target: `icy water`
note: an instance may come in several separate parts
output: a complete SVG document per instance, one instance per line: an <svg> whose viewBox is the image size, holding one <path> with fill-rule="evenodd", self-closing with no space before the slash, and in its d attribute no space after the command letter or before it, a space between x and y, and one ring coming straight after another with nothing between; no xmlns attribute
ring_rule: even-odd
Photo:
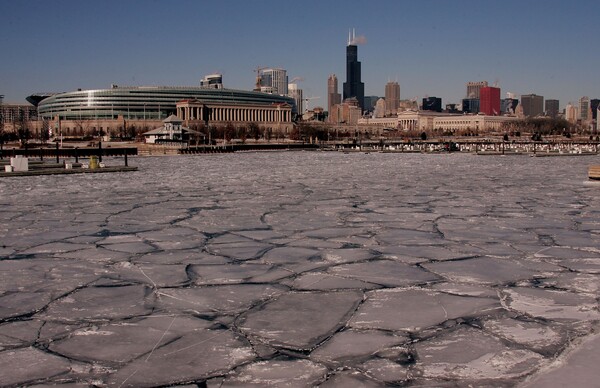
<svg viewBox="0 0 600 388"><path fill-rule="evenodd" d="M516 386L569 364L562 358L600 329L600 184L587 181L587 166L600 163L598 157L554 157L337 153L317 152L276 152L132 159L141 170L136 173L4 178L0 185L0 386L145 387L172 385L208 387L364 387L387 386L434 387ZM578 374L593 385L597 374L589 369Z"/></svg>

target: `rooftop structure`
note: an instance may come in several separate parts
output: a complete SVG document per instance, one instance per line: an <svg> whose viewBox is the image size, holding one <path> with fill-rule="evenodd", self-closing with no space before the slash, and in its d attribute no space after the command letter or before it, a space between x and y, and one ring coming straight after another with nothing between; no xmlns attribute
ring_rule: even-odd
<svg viewBox="0 0 600 388"><path fill-rule="evenodd" d="M223 82L222 75L220 74L209 74L211 75L206 75L200 82L201 87L207 88L218 89L222 89L223 87Z"/></svg>

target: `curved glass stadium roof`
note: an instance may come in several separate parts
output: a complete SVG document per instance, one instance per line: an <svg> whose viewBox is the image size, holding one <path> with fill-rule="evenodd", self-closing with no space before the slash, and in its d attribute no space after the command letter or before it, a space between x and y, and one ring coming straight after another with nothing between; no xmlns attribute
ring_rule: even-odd
<svg viewBox="0 0 600 388"><path fill-rule="evenodd" d="M294 99L289 97L252 91L245 91L229 89L213 89L197 87L138 86L140 87L113 87L109 89L87 90L82 90L51 95L38 103L38 117L50 119L59 115L61 119L73 120L84 119L116 119L120 114L127 119L163 119L176 112L176 102L187 99L197 99L205 103L234 104L259 104L270 105L274 103L286 103L292 105L292 113L297 113Z"/></svg>

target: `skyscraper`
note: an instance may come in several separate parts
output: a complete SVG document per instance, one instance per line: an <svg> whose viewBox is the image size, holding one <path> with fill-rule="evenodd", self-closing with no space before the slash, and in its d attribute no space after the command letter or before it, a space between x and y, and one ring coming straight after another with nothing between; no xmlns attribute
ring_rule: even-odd
<svg viewBox="0 0 600 388"><path fill-rule="evenodd" d="M577 122L579 116L578 107L569 102L566 107L565 110L565 119L571 123L573 123L573 124Z"/></svg>
<svg viewBox="0 0 600 388"><path fill-rule="evenodd" d="M363 111L373 111L375 107L377 102L381 97L379 96L364 96L363 101L364 106L363 107Z"/></svg>
<svg viewBox="0 0 600 388"><path fill-rule="evenodd" d="M583 123L587 122L591 120L590 103L590 98L586 96L579 98L579 112L580 118L582 122Z"/></svg>
<svg viewBox="0 0 600 388"><path fill-rule="evenodd" d="M479 82L468 82L466 86L467 86L467 93L466 97L469 99L474 99L472 98L479 99L480 97L480 89L484 87L487 87L488 85L487 81L483 81Z"/></svg>
<svg viewBox="0 0 600 388"><path fill-rule="evenodd" d="M545 102L545 112L546 116L553 118L555 118L558 116L559 108L559 100L553 99L547 99Z"/></svg>
<svg viewBox="0 0 600 388"><path fill-rule="evenodd" d="M351 36L349 32L348 43L346 49L346 81L343 85L343 99L345 100L353 97L357 99L360 108L364 110L364 84L361 80L361 64L358 60L358 52L356 38L353 30Z"/></svg>
<svg viewBox="0 0 600 388"><path fill-rule="evenodd" d="M303 101L304 103L303 94L303 90L298 87L298 84L294 83L290 83L289 85L288 83L288 96L293 98L295 100L297 108L298 114L300 114L304 113L304 106Z"/></svg>
<svg viewBox="0 0 600 388"><path fill-rule="evenodd" d="M333 112L333 106L341 103L341 97L338 91L338 80L336 74L331 74L328 78L327 85L328 93L327 97L328 101L328 112Z"/></svg>
<svg viewBox="0 0 600 388"><path fill-rule="evenodd" d="M501 100L501 112L504 114L514 115L516 113L516 109L519 104L519 100L511 96L511 97L506 98Z"/></svg>
<svg viewBox="0 0 600 388"><path fill-rule="evenodd" d="M479 89L480 97L480 107L479 111L486 115L495 116L500 115L500 88L494 87L488 87L486 86Z"/></svg>
<svg viewBox="0 0 600 388"><path fill-rule="evenodd" d="M442 102L441 98L435 97L427 97L422 99L422 110L441 112L442 110Z"/></svg>
<svg viewBox="0 0 600 388"><path fill-rule="evenodd" d="M465 113L471 113L475 114L479 112L479 108L480 102L479 98L466 98L462 100L462 112Z"/></svg>
<svg viewBox="0 0 600 388"><path fill-rule="evenodd" d="M521 95L521 105L523 109L523 113L525 117L534 117L542 115L544 111L544 100L543 96L539 96L535 94L528 95Z"/></svg>
<svg viewBox="0 0 600 388"><path fill-rule="evenodd" d="M288 95L288 79L286 70L278 68L267 68L261 70L261 87L271 88L273 94Z"/></svg>
<svg viewBox="0 0 600 388"><path fill-rule="evenodd" d="M385 86L385 115L396 115L400 104L400 87L398 82L388 82Z"/></svg>
<svg viewBox="0 0 600 388"><path fill-rule="evenodd" d="M597 113L598 109L600 106L600 99L592 99L591 98L590 103L592 114L592 118L595 120L597 120Z"/></svg>

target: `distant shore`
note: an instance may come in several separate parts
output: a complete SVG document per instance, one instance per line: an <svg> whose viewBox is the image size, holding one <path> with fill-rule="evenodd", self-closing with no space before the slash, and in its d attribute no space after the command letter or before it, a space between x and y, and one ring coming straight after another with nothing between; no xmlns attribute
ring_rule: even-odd
<svg viewBox="0 0 600 388"><path fill-rule="evenodd" d="M258 141L252 140L246 141L236 140L215 142L211 145L182 143L175 142L156 144L128 141L71 141L40 143L29 143L25 146L15 143L4 144L0 151L0 158L4 158L19 155L36 158L61 157L86 157L90 155L114 156L133 155L147 156L154 155L180 155L258 151L275 151L310 150L356 152L421 153L464 152L482 155L508 154L513 155L597 155L600 151L600 142L583 138L550 138L540 141L525 140L520 138L505 140L501 138L491 137L466 138L462 137L448 137L429 140L413 139L346 139L334 141Z"/></svg>

